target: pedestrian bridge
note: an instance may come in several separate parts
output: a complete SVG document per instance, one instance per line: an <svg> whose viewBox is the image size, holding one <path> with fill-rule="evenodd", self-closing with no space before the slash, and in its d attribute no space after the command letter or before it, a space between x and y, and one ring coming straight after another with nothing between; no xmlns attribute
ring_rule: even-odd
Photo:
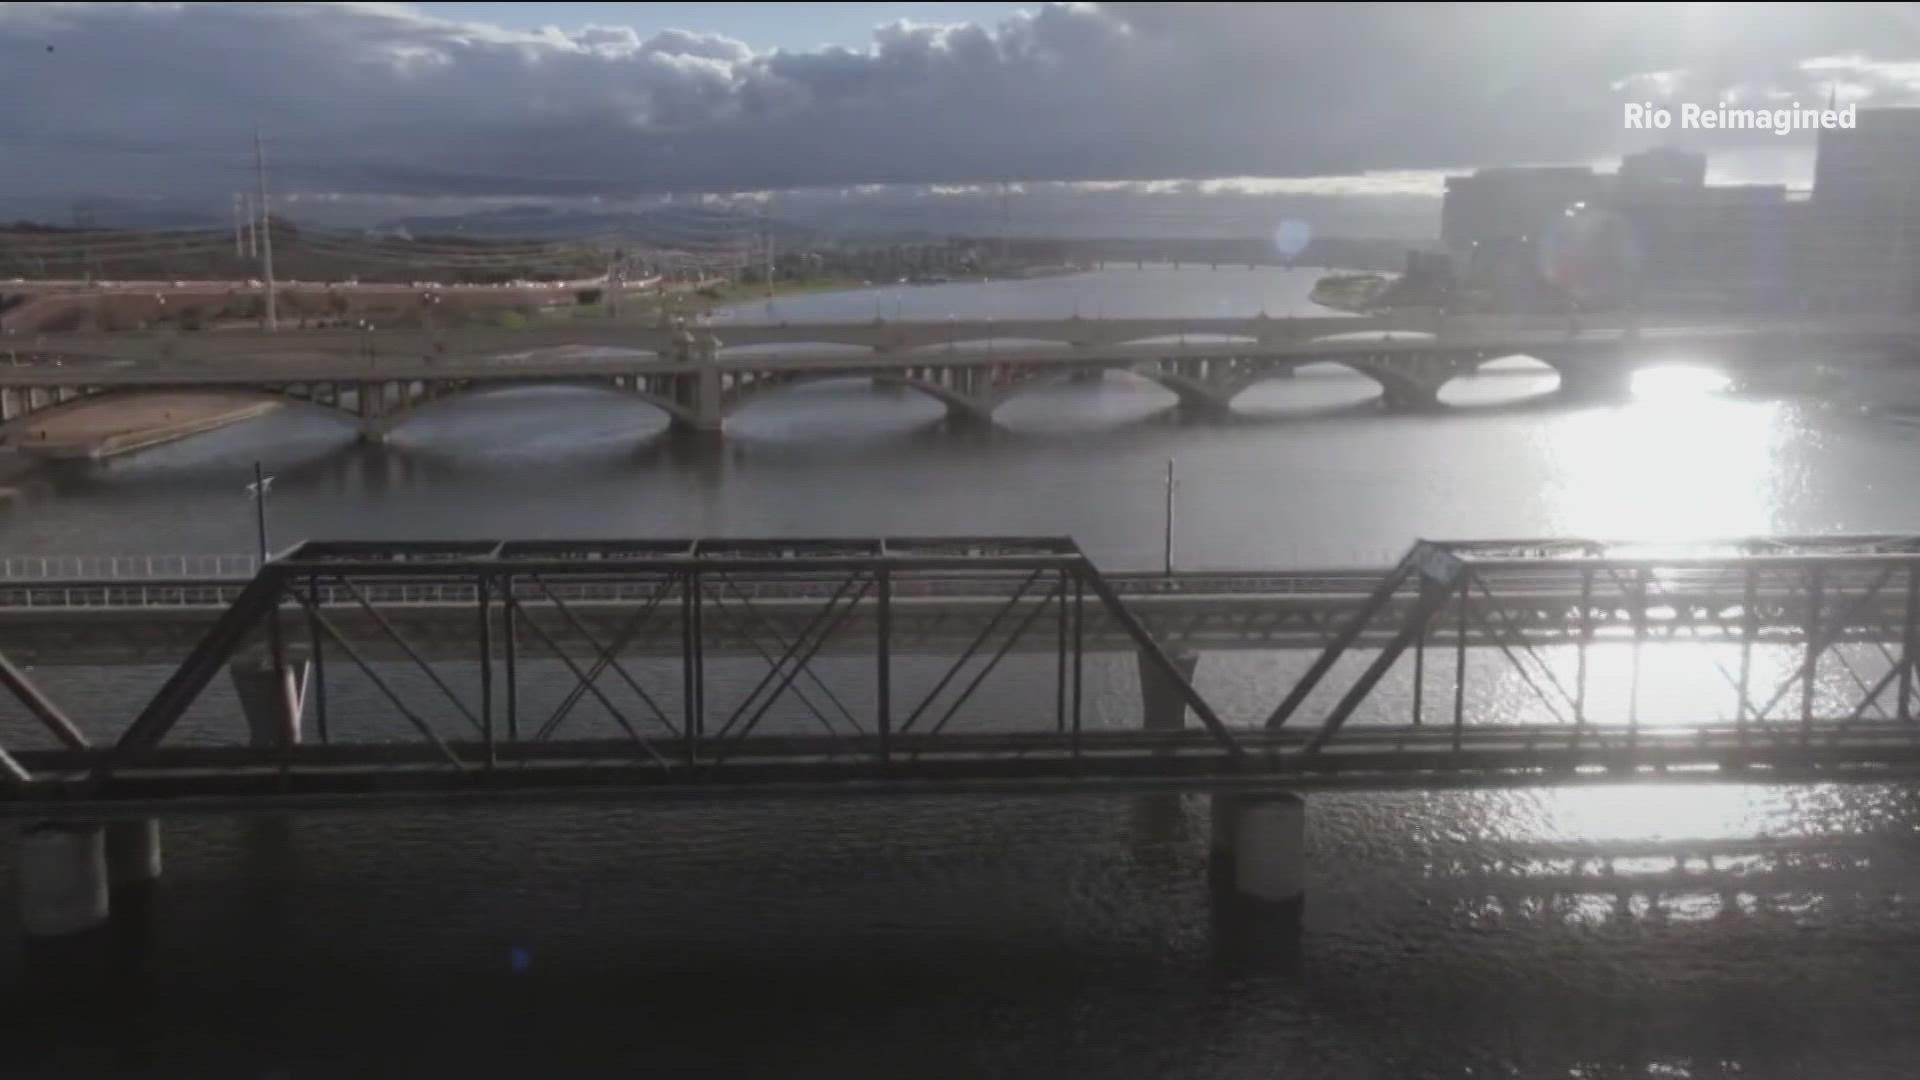
<svg viewBox="0 0 1920 1080"><path fill-rule="evenodd" d="M775 792L1381 788L1723 780L1745 782L1903 778L1920 766L1913 682L1920 595L1920 538L1879 536L1753 540L1669 550L1580 542L1419 543L1392 569L1312 580L1286 575L1106 576L1067 539L381 543L302 543L244 581L43 582L0 589L9 652L44 622L56 653L76 620L190 622L195 636L147 704L98 743L17 661L0 664L0 683L37 723L6 726L0 758L15 814L112 813L449 799L694 797ZM1269 705L1237 714L1214 702L1198 665L1223 649L1309 654L1296 674L1277 668ZM1122 724L1090 705L1089 658L1124 651L1139 665L1140 720ZM1644 688L1677 675L1687 689L1684 716Z"/></svg>

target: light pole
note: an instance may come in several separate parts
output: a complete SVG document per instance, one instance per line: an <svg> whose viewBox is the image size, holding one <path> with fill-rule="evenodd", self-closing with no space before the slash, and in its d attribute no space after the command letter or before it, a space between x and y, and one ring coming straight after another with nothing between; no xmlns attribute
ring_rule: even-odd
<svg viewBox="0 0 1920 1080"><path fill-rule="evenodd" d="M1163 575L1170 578L1173 573L1173 554L1175 495L1175 459L1171 457L1167 460L1166 473L1163 553Z"/></svg>
<svg viewBox="0 0 1920 1080"><path fill-rule="evenodd" d="M268 559L268 538L266 508L266 502L274 478L263 473L261 462L256 461L253 466L254 480L246 486L246 492L255 504L255 514L258 551L261 567Z"/></svg>

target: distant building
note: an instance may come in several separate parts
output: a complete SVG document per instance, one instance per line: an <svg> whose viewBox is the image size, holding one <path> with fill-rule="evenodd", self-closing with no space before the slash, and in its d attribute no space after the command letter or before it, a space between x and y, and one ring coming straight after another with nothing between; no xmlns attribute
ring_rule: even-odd
<svg viewBox="0 0 1920 1080"><path fill-rule="evenodd" d="M1707 166L1707 155L1674 147L1661 147L1629 155L1622 160L1617 179L1620 188L1644 191L1677 188L1699 188L1704 186Z"/></svg>
<svg viewBox="0 0 1920 1080"><path fill-rule="evenodd" d="M1820 132L1812 205L1812 254L1805 284L1814 305L1827 310L1911 310L1920 306L1920 265L1916 258L1920 241L1920 108L1860 109L1855 129L1824 129Z"/></svg>
<svg viewBox="0 0 1920 1080"><path fill-rule="evenodd" d="M1779 185L1708 185L1706 155L1665 146L1625 157L1617 174L1602 174L1585 167L1484 169L1471 176L1449 178L1442 213L1442 237L1469 297L1499 310L1559 310L1568 305L1711 310L1770 308L1797 302L1809 224L1805 199Z"/></svg>
<svg viewBox="0 0 1920 1080"><path fill-rule="evenodd" d="M1639 285L1635 302L1640 307L1694 310L1748 310L1791 303L1795 296L1804 202L1793 198L1785 185L1706 185L1700 182L1649 181L1643 174L1630 183L1624 162L1620 182L1608 204L1628 225L1635 244Z"/></svg>
<svg viewBox="0 0 1920 1080"><path fill-rule="evenodd" d="M1608 179L1595 173L1590 167L1508 167L1480 169L1470 176L1447 177L1441 228L1443 245L1457 257L1468 256L1474 247L1529 241L1549 222L1561 216L1569 206L1595 198L1604 188Z"/></svg>
<svg viewBox="0 0 1920 1080"><path fill-rule="evenodd" d="M1459 276L1498 307L1519 309L1558 308L1565 303L1542 278L1535 255L1543 231L1566 215L1569 209L1597 198L1611 182L1588 167L1486 167L1469 176L1448 177L1442 208L1441 239Z"/></svg>

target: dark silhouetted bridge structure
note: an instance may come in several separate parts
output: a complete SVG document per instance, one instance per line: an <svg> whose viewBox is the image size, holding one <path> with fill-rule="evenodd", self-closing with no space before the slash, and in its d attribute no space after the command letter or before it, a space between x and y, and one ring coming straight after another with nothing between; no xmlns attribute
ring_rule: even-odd
<svg viewBox="0 0 1920 1080"><path fill-rule="evenodd" d="M1520 785L1675 779L1860 779L1905 776L1920 760L1913 687L1920 539L1885 536L1759 540L1663 551L1584 542L1420 543L1391 571L1332 574L1103 575L1068 539L954 539L300 544L245 579L14 582L0 586L0 638L38 663L150 660L187 625L195 639L151 701L99 745L13 662L3 680L42 732L35 746L13 725L4 761L12 812L33 815L472 798L666 797L767 792L1204 789ZM1264 716L1224 717L1192 679L1199 654L1220 649L1313 650L1303 675L1278 681ZM1089 719L1086 657L1130 652L1141 666L1143 725ZM1703 689L1694 715L1642 722L1645 655L1676 657ZM87 624L132 644L89 646ZM1411 673L1411 687L1386 696L1382 681ZM230 681L240 707L214 701Z"/></svg>

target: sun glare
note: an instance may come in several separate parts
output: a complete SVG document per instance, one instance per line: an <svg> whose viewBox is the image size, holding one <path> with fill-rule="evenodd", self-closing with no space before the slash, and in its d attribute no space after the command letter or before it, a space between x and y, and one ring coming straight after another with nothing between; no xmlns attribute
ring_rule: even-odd
<svg viewBox="0 0 1920 1080"><path fill-rule="evenodd" d="M1635 400L1652 401L1667 401L1704 397L1722 392L1729 386L1729 379L1718 372L1705 368L1681 364L1646 368L1632 375L1630 387Z"/></svg>

